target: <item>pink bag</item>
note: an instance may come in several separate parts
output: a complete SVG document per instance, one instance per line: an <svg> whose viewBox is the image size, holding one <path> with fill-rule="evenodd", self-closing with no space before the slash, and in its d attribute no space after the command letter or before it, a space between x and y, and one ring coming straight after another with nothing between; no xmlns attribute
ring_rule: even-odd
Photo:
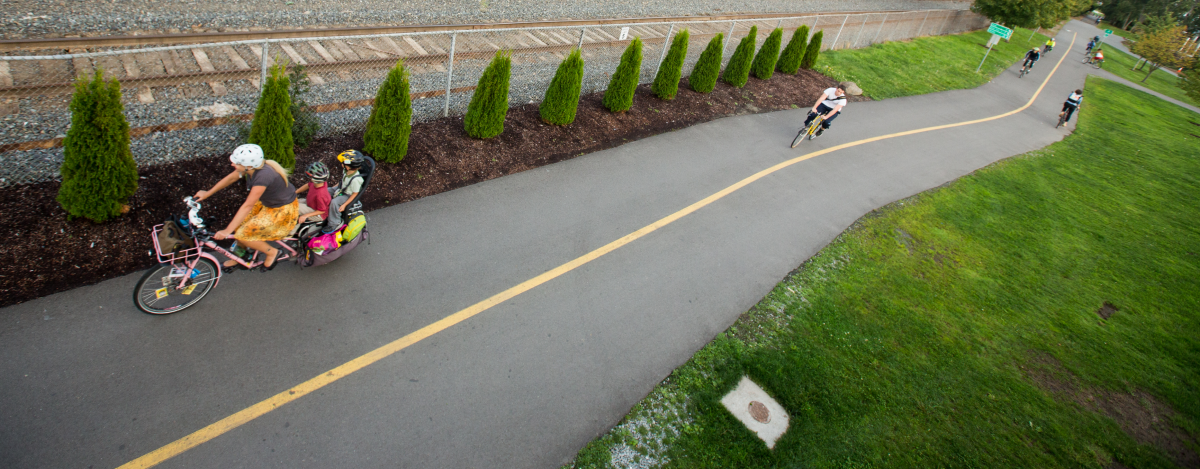
<svg viewBox="0 0 1200 469"><path fill-rule="evenodd" d="M336 232L332 233L327 233L315 236L310 239L307 245L309 250L318 255L333 251L341 247L336 238Z"/></svg>

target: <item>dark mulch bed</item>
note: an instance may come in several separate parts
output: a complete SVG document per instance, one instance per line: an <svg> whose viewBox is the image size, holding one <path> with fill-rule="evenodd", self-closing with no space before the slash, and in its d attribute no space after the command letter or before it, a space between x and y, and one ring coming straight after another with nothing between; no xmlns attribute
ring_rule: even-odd
<svg viewBox="0 0 1200 469"><path fill-rule="evenodd" d="M602 93L583 96L575 123L566 127L547 125L540 120L536 103L510 109L503 135L486 141L469 138L462 129L462 117L447 118L414 126L409 154L401 164L381 166L363 200L368 209L381 208L609 148L638 139L732 115L774 111L798 105L806 108L834 80L804 69L796 76L777 74L768 82L753 78L740 90L721 83L711 94L693 93L683 82L676 100L665 102L653 97L647 84L639 88L632 110L618 114L609 113L601 105ZM147 268L155 262L149 228L184 210L182 198L212 185L232 169L225 154L142 169L139 189L130 201L131 213L102 225L83 220L69 220L55 199L60 184L55 182L21 185L0 191L0 206L4 207L4 223L0 225L0 308ZM319 158L332 166L337 153L347 148L362 148L361 134L320 140L297 153L297 169ZM244 191L232 187L207 200L203 213L210 226L222 229L244 198ZM302 182L302 171L297 171L292 183Z"/></svg>

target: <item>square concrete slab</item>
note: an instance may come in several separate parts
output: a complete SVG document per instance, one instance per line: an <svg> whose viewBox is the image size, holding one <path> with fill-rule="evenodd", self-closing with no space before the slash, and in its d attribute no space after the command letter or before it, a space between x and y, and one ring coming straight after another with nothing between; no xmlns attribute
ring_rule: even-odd
<svg viewBox="0 0 1200 469"><path fill-rule="evenodd" d="M737 386L729 393L721 399L721 403L742 423L764 441L768 448L772 449L780 437L786 432L789 422L789 417L785 410L760 387L744 375Z"/></svg>

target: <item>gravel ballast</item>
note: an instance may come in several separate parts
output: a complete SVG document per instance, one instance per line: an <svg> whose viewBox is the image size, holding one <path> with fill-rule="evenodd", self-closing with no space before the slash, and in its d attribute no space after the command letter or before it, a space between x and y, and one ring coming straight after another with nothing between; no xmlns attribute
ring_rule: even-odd
<svg viewBox="0 0 1200 469"><path fill-rule="evenodd" d="M641 2L626 2L510 0L407 0L401 3L375 0L342 1L328 0L239 0L217 1L187 0L106 0L84 1L17 0L5 2L0 18L0 33L7 39L77 35L200 32L236 30L354 26L492 23L565 19L627 18L661 16L698 16L740 13L757 13L939 9L968 9L971 1L909 0L734 0L660 0Z"/></svg>

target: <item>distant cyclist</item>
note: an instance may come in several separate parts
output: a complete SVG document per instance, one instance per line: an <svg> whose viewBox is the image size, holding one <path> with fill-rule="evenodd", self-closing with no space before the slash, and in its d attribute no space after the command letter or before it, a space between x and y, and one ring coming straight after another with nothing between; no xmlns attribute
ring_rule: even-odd
<svg viewBox="0 0 1200 469"><path fill-rule="evenodd" d="M1083 98L1081 89L1078 89L1071 93L1064 103L1062 112L1059 114L1061 115L1065 113L1065 119L1062 121L1068 123L1073 114L1079 107Z"/></svg>
<svg viewBox="0 0 1200 469"><path fill-rule="evenodd" d="M1041 54L1038 48L1034 47L1025 55L1025 61L1023 67L1031 70L1034 64L1039 60L1040 60Z"/></svg>
<svg viewBox="0 0 1200 469"><path fill-rule="evenodd" d="M1050 38L1044 45L1042 50L1042 54L1044 54L1052 50L1056 43L1054 39Z"/></svg>
<svg viewBox="0 0 1200 469"><path fill-rule="evenodd" d="M1086 47L1085 54L1086 55L1091 53L1091 52L1094 48L1096 44L1097 43L1093 40L1089 40Z"/></svg>
<svg viewBox="0 0 1200 469"><path fill-rule="evenodd" d="M846 83L838 83L837 87L825 89L821 96L817 99L809 113L807 118L804 123L805 127L809 126L814 119L819 115L825 115L820 127L812 138L822 135L823 131L829 129L832 121L836 118L847 103L847 99L845 93Z"/></svg>

